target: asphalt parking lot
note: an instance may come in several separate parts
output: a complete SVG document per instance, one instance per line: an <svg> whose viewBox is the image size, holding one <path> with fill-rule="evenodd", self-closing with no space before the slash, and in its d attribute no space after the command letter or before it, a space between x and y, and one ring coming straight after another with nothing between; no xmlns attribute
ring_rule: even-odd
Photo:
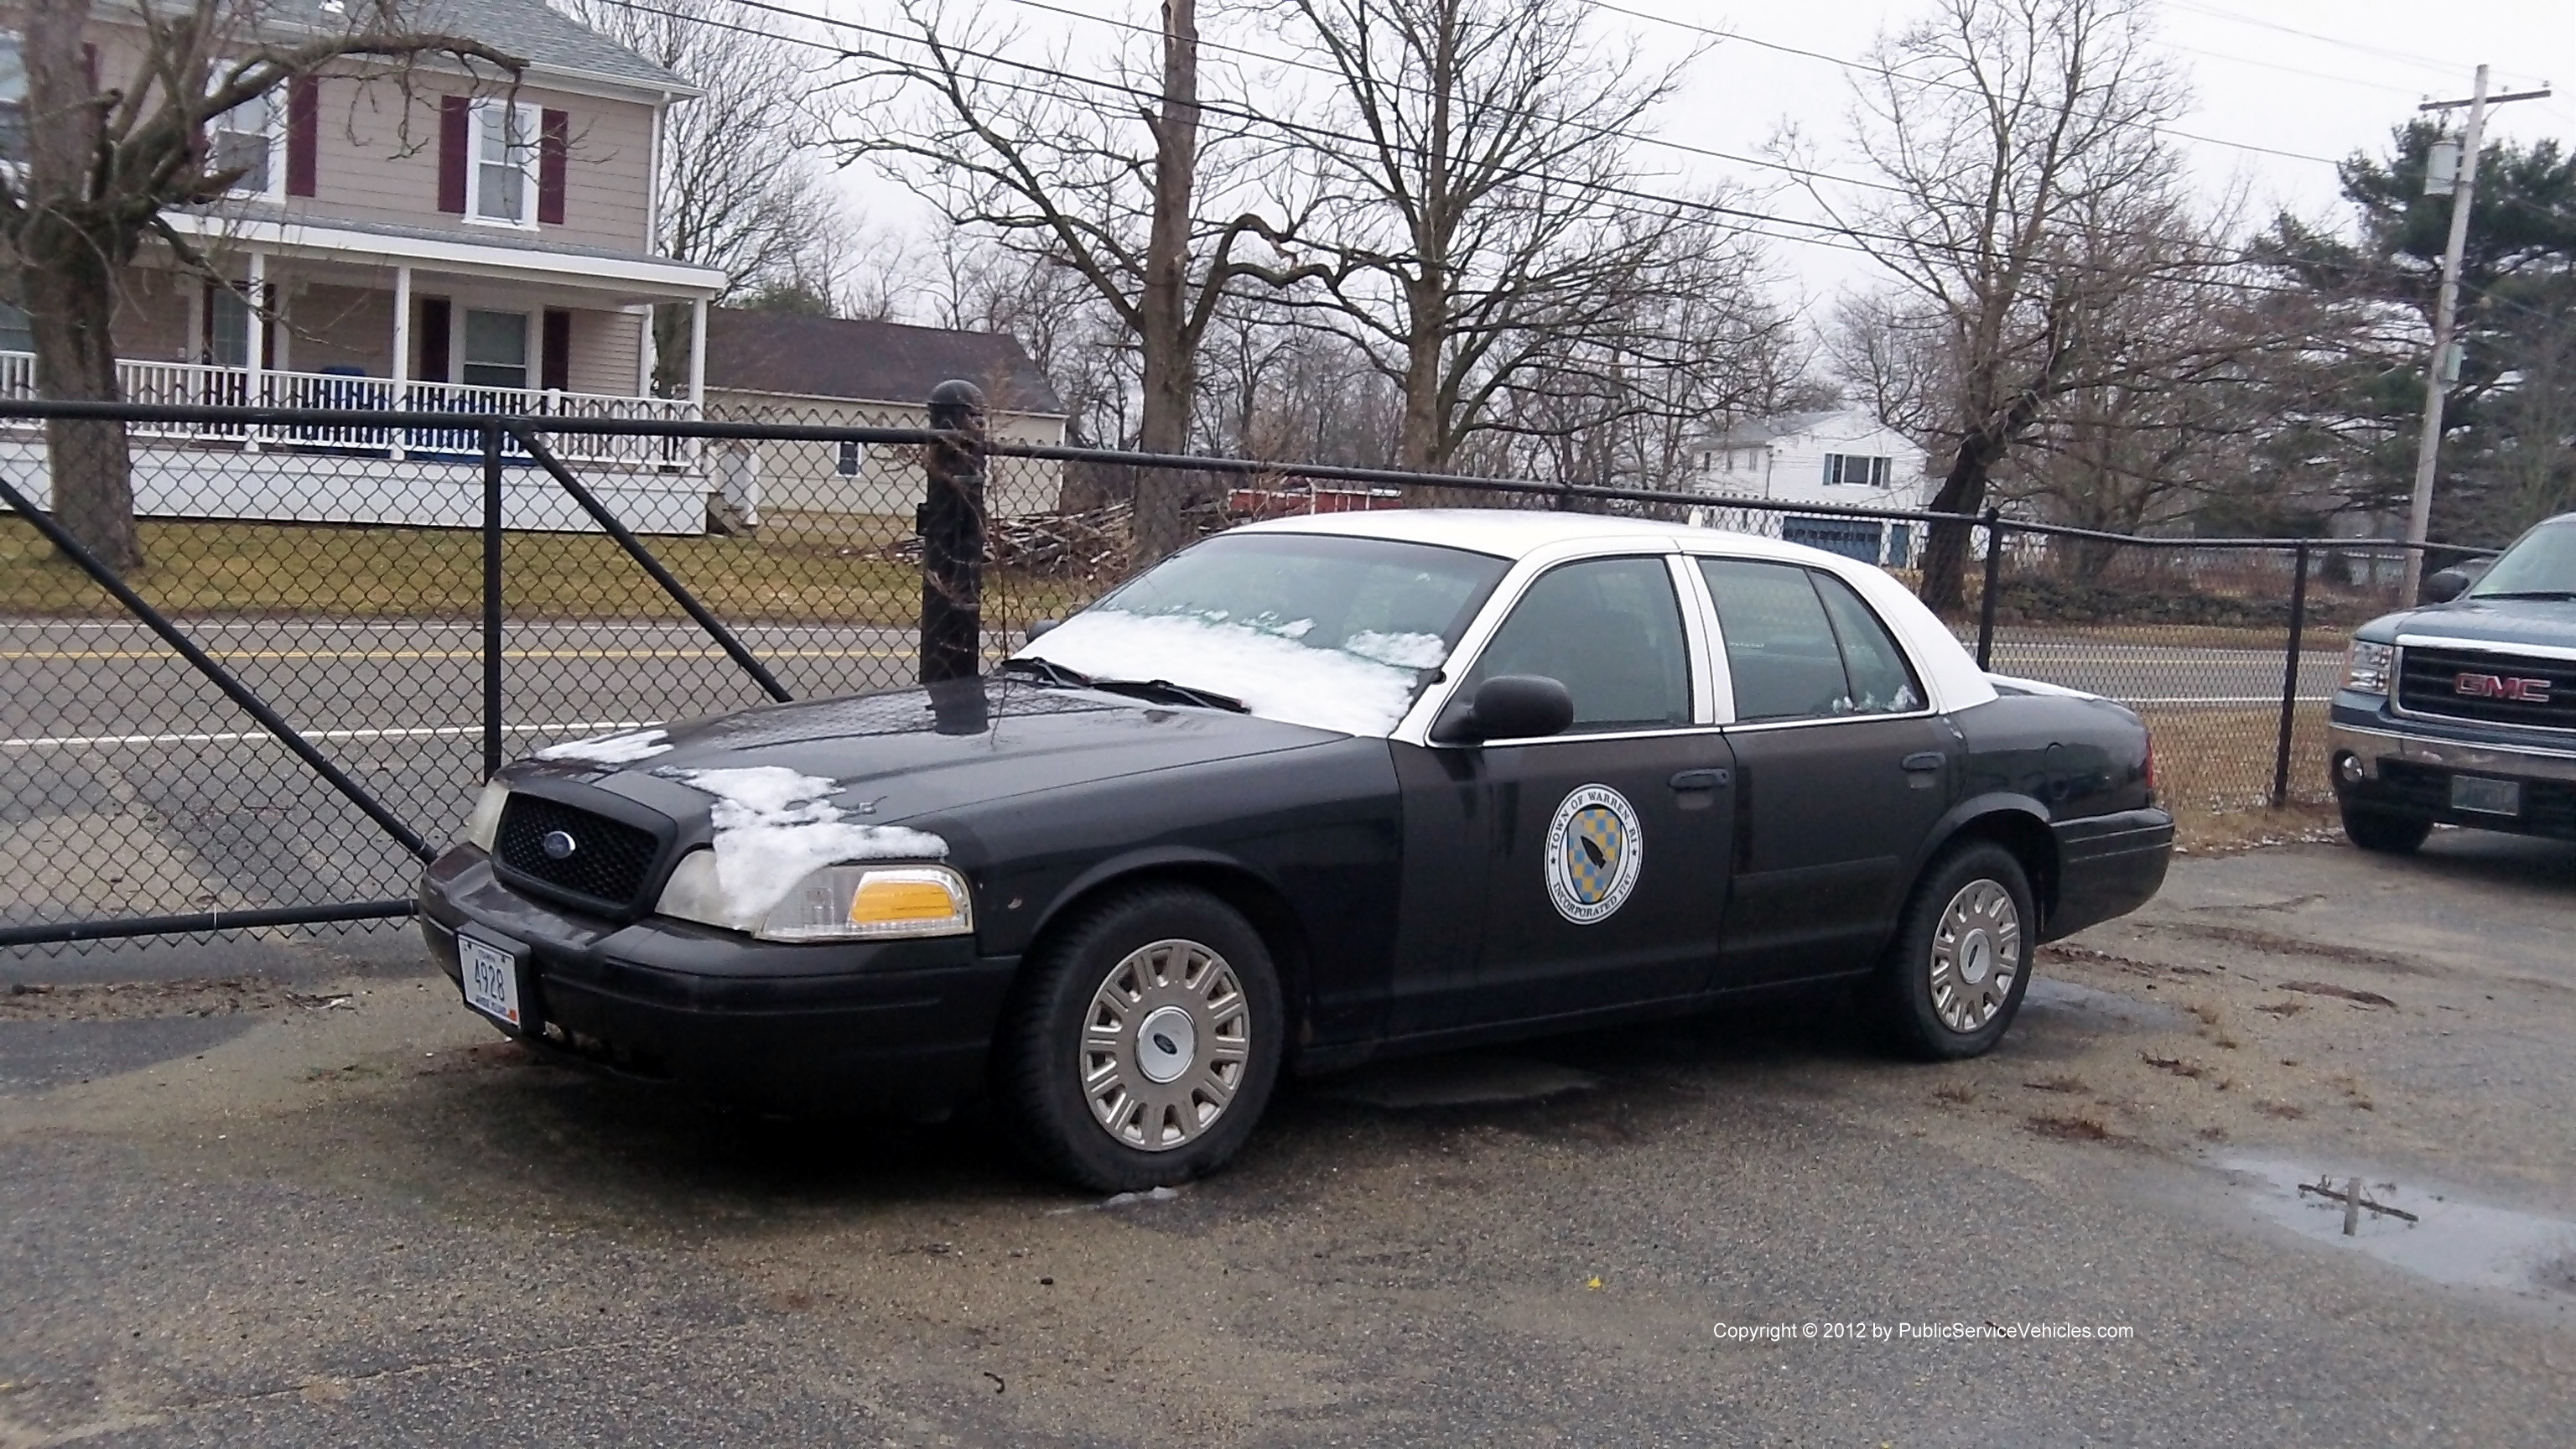
<svg viewBox="0 0 2576 1449"><path fill-rule="evenodd" d="M973 1118L929 1126L748 1121L526 1059L475 1023L397 934L10 959L0 1000L0 1445L321 1442L1083 1444L1531 1443L2106 1444L2566 1443L2576 1439L2576 1129L2567 1112L2576 971L2561 934L2576 896L2576 848L2446 832L2412 862L2318 845L2183 862L2159 903L2044 957L2041 990L1998 1055L1942 1068L1877 1060L1828 1001L1804 1001L1298 1084L1232 1170L1167 1197L1102 1203L1030 1178ZM2346 1239L2340 1205L2297 1190L2323 1175L2420 1221L2367 1211ZM2107 1336L1983 1337L2033 1323Z"/></svg>

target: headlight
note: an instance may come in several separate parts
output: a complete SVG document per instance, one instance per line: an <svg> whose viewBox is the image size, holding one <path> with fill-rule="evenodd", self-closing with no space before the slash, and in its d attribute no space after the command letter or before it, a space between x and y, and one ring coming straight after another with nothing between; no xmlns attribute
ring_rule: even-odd
<svg viewBox="0 0 2576 1449"><path fill-rule="evenodd" d="M950 868L933 865L834 865L811 871L757 921L744 919L725 897L711 850L700 849L681 859L655 907L658 914L733 930L746 930L760 939L787 942L913 938L972 933L971 897L963 876Z"/></svg>
<svg viewBox="0 0 2576 1449"><path fill-rule="evenodd" d="M507 786L497 779L486 783L476 802L467 825L466 840L488 853L494 850L504 806L510 793Z"/></svg>
<svg viewBox="0 0 2576 1449"><path fill-rule="evenodd" d="M2343 687L2361 693L2383 695L2388 694L2394 655L2393 647L2387 644L2356 640L2349 646Z"/></svg>

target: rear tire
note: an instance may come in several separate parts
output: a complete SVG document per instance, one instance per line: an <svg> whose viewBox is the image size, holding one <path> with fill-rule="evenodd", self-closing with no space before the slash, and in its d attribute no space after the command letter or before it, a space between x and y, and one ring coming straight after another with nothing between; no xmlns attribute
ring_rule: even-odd
<svg viewBox="0 0 2576 1449"><path fill-rule="evenodd" d="M2340 809L2342 825L2348 840L2357 848L2376 853L2400 855L2414 853L2429 836L2434 822L2428 819L2367 810L2344 804Z"/></svg>
<svg viewBox="0 0 2576 1449"><path fill-rule="evenodd" d="M1272 958L1258 933L1230 906L1195 888L1164 884L1123 892L1086 909L1035 953L995 1043L994 1074L999 1104L1024 1154L1043 1170L1096 1191L1135 1191L1185 1182L1222 1166L1251 1134L1273 1089L1285 1044L1285 1019Z"/></svg>
<svg viewBox="0 0 2576 1449"><path fill-rule="evenodd" d="M2013 1020L2027 988L2039 921L2026 871L2011 852L1989 841L1972 841L1946 849L1926 869L1905 909L1894 941L1865 990L1883 1043L1898 1054L1928 1062L1981 1056L1998 1044Z"/></svg>

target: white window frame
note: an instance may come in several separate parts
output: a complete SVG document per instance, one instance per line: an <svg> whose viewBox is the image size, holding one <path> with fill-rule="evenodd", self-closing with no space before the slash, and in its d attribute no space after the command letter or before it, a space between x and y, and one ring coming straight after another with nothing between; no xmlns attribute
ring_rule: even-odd
<svg viewBox="0 0 2576 1449"><path fill-rule="evenodd" d="M543 328L536 322L537 313L516 305L472 306L461 298L451 301L452 354L455 386L526 392L538 391L532 384L542 375L541 341ZM492 366L505 364L476 363L470 356L468 318L471 313L518 316L522 323L522 381L515 390L496 384L478 383L467 380L467 369L474 366Z"/></svg>
<svg viewBox="0 0 2576 1449"><path fill-rule="evenodd" d="M238 183L226 193L234 198L282 201L286 194L288 100L284 83L257 99L211 119L209 129L218 133L258 137L259 131L236 124L256 108L265 109L267 151L264 186L254 188ZM213 161L210 137L209 164Z"/></svg>
<svg viewBox="0 0 2576 1449"><path fill-rule="evenodd" d="M0 106L15 113L15 127L23 144L25 137L26 87L22 42L19 35L13 32L0 35L0 52L7 54L7 69L15 72L18 83L16 96L0 96ZM15 177L24 158L12 158L0 162L0 169Z"/></svg>
<svg viewBox="0 0 2576 1449"><path fill-rule="evenodd" d="M542 107L500 98L475 99L470 109L467 141L465 221L470 224L526 231L538 230ZM484 157L484 142L489 128L498 117L506 127L515 116L517 134L528 138L518 149L518 169L521 174L521 216L515 219L485 215L481 210L483 173L487 166L508 166L508 161L490 162Z"/></svg>

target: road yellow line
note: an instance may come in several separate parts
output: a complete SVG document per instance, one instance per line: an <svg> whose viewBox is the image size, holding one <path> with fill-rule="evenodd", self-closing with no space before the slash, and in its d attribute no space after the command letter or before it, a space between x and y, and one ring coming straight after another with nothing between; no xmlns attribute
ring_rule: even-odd
<svg viewBox="0 0 2576 1449"><path fill-rule="evenodd" d="M217 660L348 660L371 659L404 660L480 660L480 649L397 649L393 650L221 650L208 652ZM683 649L511 649L503 652L508 659L728 659L723 650L709 646ZM48 650L0 651L0 660L53 661L180 661L176 655L156 650ZM754 656L763 660L783 658L914 658L915 649L755 649Z"/></svg>

